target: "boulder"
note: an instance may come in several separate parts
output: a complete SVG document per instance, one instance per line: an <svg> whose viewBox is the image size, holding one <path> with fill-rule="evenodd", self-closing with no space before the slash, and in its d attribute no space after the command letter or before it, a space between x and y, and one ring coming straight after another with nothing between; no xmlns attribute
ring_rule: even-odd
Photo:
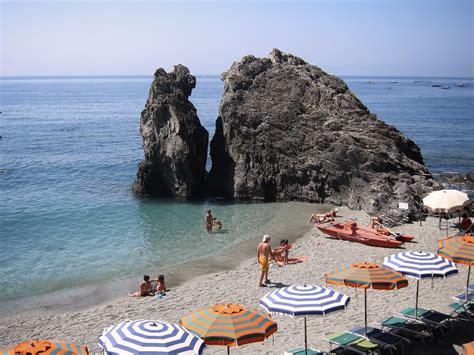
<svg viewBox="0 0 474 355"><path fill-rule="evenodd" d="M177 64L172 72L168 73L163 69L159 69L155 72L145 107L141 114L140 125L140 132L143 139L144 159L138 166L137 178L132 187L132 191L138 195L175 197L190 198L199 196L203 193L208 140L208 133L201 124L194 106L188 99L196 84L196 80L185 66Z"/></svg>
<svg viewBox="0 0 474 355"><path fill-rule="evenodd" d="M375 213L397 208L399 202L408 202L413 208L417 194L410 186L415 186L412 175L427 172L418 146L394 127L386 124L369 111L348 88L344 81L297 57L274 49L268 58L259 58L249 55L236 62L222 76L224 83L224 94L220 105L215 134L211 142L212 167L208 179L208 189L211 196L220 196L242 200L284 201L293 200L338 204Z"/></svg>

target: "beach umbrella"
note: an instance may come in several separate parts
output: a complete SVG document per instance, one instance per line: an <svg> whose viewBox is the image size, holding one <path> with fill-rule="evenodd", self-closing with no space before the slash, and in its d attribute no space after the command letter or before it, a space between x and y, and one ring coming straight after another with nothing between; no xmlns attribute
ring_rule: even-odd
<svg viewBox="0 0 474 355"><path fill-rule="evenodd" d="M156 354L200 354L205 345L201 339L181 326L176 324L170 324L162 321L144 320L131 321L127 321L111 326L104 330L103 334L99 337L99 344L104 350L105 354L145 354L149 355Z"/></svg>
<svg viewBox="0 0 474 355"><path fill-rule="evenodd" d="M462 346L463 348L463 355L474 355L474 341L472 342L463 344Z"/></svg>
<svg viewBox="0 0 474 355"><path fill-rule="evenodd" d="M474 237L469 235L464 235L462 236L452 237L443 239L438 241L439 245L438 254L456 263L461 264L468 265L468 274L466 286L465 299L467 302L469 290L469 283L471 268L472 265L474 265Z"/></svg>
<svg viewBox="0 0 474 355"><path fill-rule="evenodd" d="M25 341L18 344L3 353L6 355L34 355L38 354L45 355L49 354L74 355L88 355L88 349L83 345L72 343L67 343L62 341L54 340L31 340L29 341Z"/></svg>
<svg viewBox="0 0 474 355"><path fill-rule="evenodd" d="M365 335L367 335L367 289L371 288L385 290L392 290L402 288L408 286L408 280L399 273L392 270L384 266L378 264L366 262L359 262L341 268L331 273L326 274L325 277L326 282L330 284L340 285L364 289L365 327Z"/></svg>
<svg viewBox="0 0 474 355"><path fill-rule="evenodd" d="M419 280L429 278L432 280L435 278L442 278L459 273L453 262L443 257L432 253L419 251L408 251L385 257L384 260L383 265L410 277L417 279L415 312L415 318L417 318L419 289Z"/></svg>
<svg viewBox="0 0 474 355"><path fill-rule="evenodd" d="M307 332L306 317L315 315L319 316L323 316L337 311L344 310L350 302L350 297L326 287L310 285L302 286L290 286L277 289L266 294L259 302L261 306L271 313L282 314L297 317L304 317L305 351L307 351Z"/></svg>
<svg viewBox="0 0 474 355"><path fill-rule="evenodd" d="M454 211L462 210L466 206L471 203L469 196L465 193L457 190L447 189L442 190L434 191L423 198L423 203L424 207L433 212L442 213L446 213L446 223L447 221L447 214ZM447 234L449 230L448 222L447 225Z"/></svg>
<svg viewBox="0 0 474 355"><path fill-rule="evenodd" d="M423 203L425 207L433 212L445 212L447 213L457 211L462 209L466 206L471 202L468 195L465 193L457 190L447 189L442 190L434 191L423 198Z"/></svg>
<svg viewBox="0 0 474 355"><path fill-rule="evenodd" d="M182 326L193 332L203 339L206 344L211 345L220 345L227 346L227 353L230 354L229 346L238 346L250 343L262 341L277 331L277 323L271 320L267 312L262 309L248 308L239 304L227 303L223 303L208 307L199 309L181 318L180 323Z"/></svg>

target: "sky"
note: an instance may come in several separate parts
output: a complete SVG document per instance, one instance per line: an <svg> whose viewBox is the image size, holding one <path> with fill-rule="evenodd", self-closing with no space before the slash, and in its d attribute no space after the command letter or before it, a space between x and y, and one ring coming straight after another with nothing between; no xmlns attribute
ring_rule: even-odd
<svg viewBox="0 0 474 355"><path fill-rule="evenodd" d="M474 77L473 39L474 35L474 0L302 0L260 1L240 0L200 1L196 0L160 1L108 1L0 0L1 26L0 76L30 75L152 75L159 66L170 72L175 64L187 65L193 75L220 74L245 55L266 56L275 48L298 56L332 74L341 75Z"/></svg>

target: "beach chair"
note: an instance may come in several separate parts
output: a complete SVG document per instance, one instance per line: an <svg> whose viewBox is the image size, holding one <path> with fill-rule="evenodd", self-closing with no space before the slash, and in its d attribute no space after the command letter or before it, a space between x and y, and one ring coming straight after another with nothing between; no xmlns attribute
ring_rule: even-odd
<svg viewBox="0 0 474 355"><path fill-rule="evenodd" d="M339 332L330 335L326 338L330 345L330 354L334 351L338 351L338 348L354 352L358 354L380 354L380 348L379 344L374 343L368 340L361 336L352 333L346 332ZM331 349L334 344L337 348L335 349Z"/></svg>
<svg viewBox="0 0 474 355"><path fill-rule="evenodd" d="M296 349L292 349L284 351L284 355L305 355L306 353L304 348L298 348ZM320 351L320 350L308 348L307 351L307 355L327 355L330 353Z"/></svg>
<svg viewBox="0 0 474 355"><path fill-rule="evenodd" d="M389 329L398 334L403 334L408 336L412 336L421 340L424 344L433 338L432 329L426 325L421 323L412 321L411 319L403 318L395 316L391 316L379 322L382 328L382 330Z"/></svg>
<svg viewBox="0 0 474 355"><path fill-rule="evenodd" d="M415 316L415 308L411 307L402 310L400 313L403 317L407 317L416 321L422 322L431 327L435 330L440 330L442 337L454 330L453 326L451 322L452 318L448 315L434 310L429 310L422 308L418 308Z"/></svg>
<svg viewBox="0 0 474 355"><path fill-rule="evenodd" d="M362 326L358 326L349 330L350 333L364 337L373 342L380 345L384 350L388 350L392 355L395 350L395 354L399 354L401 348L401 352L404 353L404 342L410 343L410 340L400 336L377 328L371 327L367 327L367 335L365 335L365 328Z"/></svg>
<svg viewBox="0 0 474 355"><path fill-rule="evenodd" d="M474 315L469 306L470 305L462 304L456 302L448 305L452 312L451 311L451 316L453 317L457 317L458 319L467 321L472 322L474 321Z"/></svg>
<svg viewBox="0 0 474 355"><path fill-rule="evenodd" d="M465 293L464 293L456 294L458 295L452 297L454 300L460 303L474 304L474 292L468 292L468 296L466 301ZM470 291L470 287L473 285L470 285L469 288Z"/></svg>

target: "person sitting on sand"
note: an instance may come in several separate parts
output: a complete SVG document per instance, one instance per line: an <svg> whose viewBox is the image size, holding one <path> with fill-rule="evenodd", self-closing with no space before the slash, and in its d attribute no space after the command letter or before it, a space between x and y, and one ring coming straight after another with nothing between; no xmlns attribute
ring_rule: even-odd
<svg viewBox="0 0 474 355"><path fill-rule="evenodd" d="M213 232L217 232L221 230L222 228L222 224L219 219L218 220L215 216L213 219L212 226L212 230Z"/></svg>
<svg viewBox="0 0 474 355"><path fill-rule="evenodd" d="M290 264L300 263L306 261L308 257L297 257L289 258L289 251L292 247L288 240L282 239L280 243L280 247L273 250L272 259L276 262L278 266L282 266Z"/></svg>
<svg viewBox="0 0 474 355"><path fill-rule="evenodd" d="M159 294L164 295L166 290L165 280L164 279L164 275L159 275L157 279L153 280L156 281L156 285L155 294Z"/></svg>
<svg viewBox="0 0 474 355"><path fill-rule="evenodd" d="M334 217L335 217L338 211L338 208L335 208L324 214L312 214L308 223L326 223L332 221L334 221Z"/></svg>
<svg viewBox="0 0 474 355"><path fill-rule="evenodd" d="M149 295L152 296L153 294L152 288L152 284L150 280L150 276L146 275L145 274L143 280L139 285L139 291L127 294L131 297L136 297L138 298Z"/></svg>
<svg viewBox="0 0 474 355"><path fill-rule="evenodd" d="M462 233L466 233L471 229L472 223L471 219L469 217L468 219L467 213L465 213L462 215L462 219L458 226L460 232Z"/></svg>

